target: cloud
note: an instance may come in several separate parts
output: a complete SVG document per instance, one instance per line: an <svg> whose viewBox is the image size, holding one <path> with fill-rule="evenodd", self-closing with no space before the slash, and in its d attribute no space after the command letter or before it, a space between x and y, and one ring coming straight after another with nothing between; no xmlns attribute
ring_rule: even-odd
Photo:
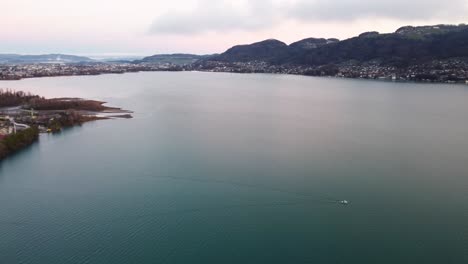
<svg viewBox="0 0 468 264"><path fill-rule="evenodd" d="M466 0L449 0L447 1L433 0L341 0L337 1L323 0L301 0L292 5L287 8L289 17L302 20L315 21L348 21L363 18L380 18L404 20L447 19L465 16L467 9L467 4Z"/></svg>
<svg viewBox="0 0 468 264"><path fill-rule="evenodd" d="M463 18L467 11L467 0L448 0L444 1L426 0L239 0L235 1L223 0L199 0L197 5L189 11L169 11L156 18L150 28L150 34L168 34L183 35L210 32L221 32L240 31L255 32L260 30L272 28L285 21L314 22L325 22L329 21L340 22L354 21L359 19L380 18L406 21L440 19L450 20Z"/></svg>
<svg viewBox="0 0 468 264"><path fill-rule="evenodd" d="M194 9L190 12L176 11L168 12L155 19L150 29L150 33L189 34L193 34L213 31L217 32L222 31L244 30L248 31L263 29L275 24L275 14L271 5L270 1L266 0L246 1L237 1L219 0L215 1L205 0L200 0Z"/></svg>

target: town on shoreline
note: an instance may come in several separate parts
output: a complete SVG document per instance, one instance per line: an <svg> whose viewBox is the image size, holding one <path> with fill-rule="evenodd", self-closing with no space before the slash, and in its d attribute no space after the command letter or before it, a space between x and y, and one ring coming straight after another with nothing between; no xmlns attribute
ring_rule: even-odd
<svg viewBox="0 0 468 264"><path fill-rule="evenodd" d="M169 63L160 64L156 63L112 63L66 64L58 63L6 65L0 65L0 80L18 80L29 78L68 76L80 76L110 74L119 74L135 72L145 72L168 71L174 72L185 71L221 72L234 73L261 73L332 77L362 79L427 82L442 83L463 83L468 84L468 59L449 59L401 68L390 66L382 66L377 63L368 63L362 64L352 63L332 64L321 66L287 65L275 65L263 61L233 62L210 61L199 63L180 65Z"/></svg>

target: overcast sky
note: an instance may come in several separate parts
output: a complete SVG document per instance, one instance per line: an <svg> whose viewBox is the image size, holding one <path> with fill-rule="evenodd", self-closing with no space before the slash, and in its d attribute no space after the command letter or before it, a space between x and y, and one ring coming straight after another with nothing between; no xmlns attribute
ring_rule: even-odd
<svg viewBox="0 0 468 264"><path fill-rule="evenodd" d="M366 31L391 32L404 25L417 25L447 23L456 24L468 22L468 0L298 0L139 0L0 0L0 53L67 53L88 55L107 54L116 54L143 55L174 52L186 52L202 54L221 52L235 44L248 43L270 38L275 38L289 43L307 37L320 37L345 39Z"/></svg>

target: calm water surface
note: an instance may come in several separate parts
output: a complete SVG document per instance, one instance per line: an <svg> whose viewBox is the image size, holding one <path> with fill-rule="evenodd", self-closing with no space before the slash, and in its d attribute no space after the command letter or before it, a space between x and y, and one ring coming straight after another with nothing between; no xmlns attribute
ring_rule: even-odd
<svg viewBox="0 0 468 264"><path fill-rule="evenodd" d="M57 135L43 135L38 144L0 163L0 264L121 263L419 263L468 263L468 86L396 83L289 76L198 73L137 73L133 74L33 79L14 82L0 82L0 86L24 90L50 97L73 96L106 100L112 105L135 111L135 119L100 121L67 130ZM343 207L336 202L345 198L352 203Z"/></svg>

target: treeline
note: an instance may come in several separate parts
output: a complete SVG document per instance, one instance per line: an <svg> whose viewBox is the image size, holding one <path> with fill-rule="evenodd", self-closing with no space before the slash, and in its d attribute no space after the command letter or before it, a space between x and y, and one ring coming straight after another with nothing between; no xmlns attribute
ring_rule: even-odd
<svg viewBox="0 0 468 264"><path fill-rule="evenodd" d="M0 107L6 107L19 106L28 103L30 100L35 99L42 99L39 96L28 93L21 91L15 91L7 89L0 89Z"/></svg>
<svg viewBox="0 0 468 264"><path fill-rule="evenodd" d="M116 108L112 108L104 106L104 102L97 101L91 100L85 100L74 98L66 98L48 99L33 94L20 91L15 91L7 89L0 89L0 107L24 106L28 108L32 108L36 110L71 110L94 111L98 112L106 110L116 110Z"/></svg>
<svg viewBox="0 0 468 264"><path fill-rule="evenodd" d="M33 127L25 130L19 131L15 134L8 135L2 140L0 140L0 160L1 160L15 152L24 148L30 145L39 139L39 128Z"/></svg>
<svg viewBox="0 0 468 264"><path fill-rule="evenodd" d="M72 99L55 99L33 98L28 104L28 106L36 110L72 110L95 111L103 111L110 108L103 106L104 102L90 100Z"/></svg>
<svg viewBox="0 0 468 264"><path fill-rule="evenodd" d="M83 115L75 111L68 111L65 113L60 114L60 118L56 118L47 125L48 128L53 132L58 132L62 130L62 128L71 127L77 125L81 125L86 122L102 119L106 119L107 118L103 118L94 116Z"/></svg>

